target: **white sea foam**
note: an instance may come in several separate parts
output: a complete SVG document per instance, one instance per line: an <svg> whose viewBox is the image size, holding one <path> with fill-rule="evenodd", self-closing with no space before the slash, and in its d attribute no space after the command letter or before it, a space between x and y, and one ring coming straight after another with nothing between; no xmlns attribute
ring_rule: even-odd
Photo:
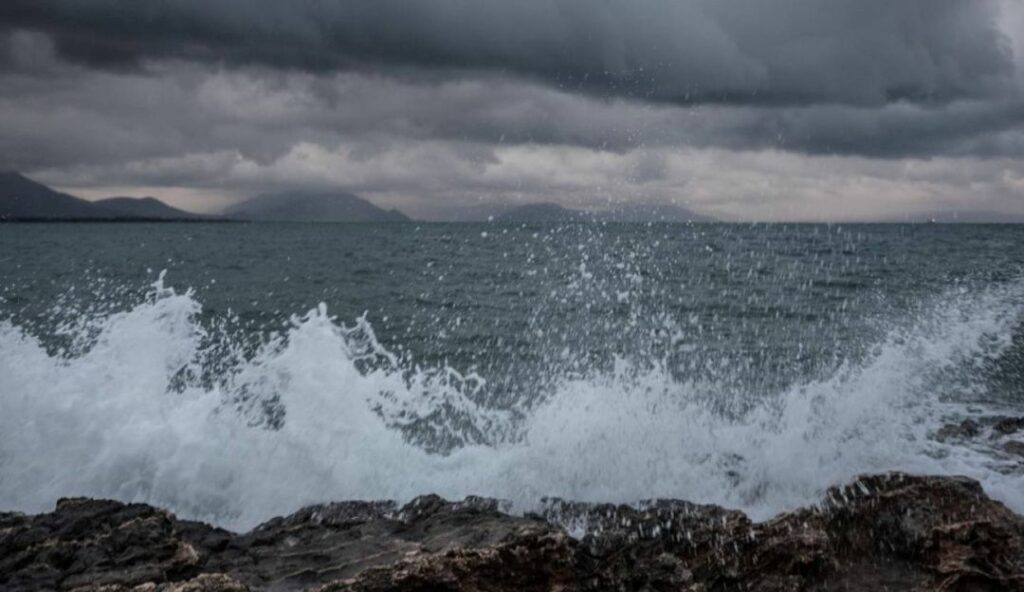
<svg viewBox="0 0 1024 592"><path fill-rule="evenodd" d="M818 500L825 487L863 472L897 469L928 473L965 474L981 480L989 494L1024 512L1024 478L988 450L938 442L928 436L946 419L969 413L959 404L941 402L932 387L945 371L999 355L1010 345L1011 331L1020 314L1022 285L947 295L912 327L892 331L864 362L847 365L826 380L806 382L779 393L754 393L760 402L738 419L722 417L705 404L716 385L681 382L657 366L642 370L623 358L612 372L588 378L565 378L545 400L517 413L481 408L467 394L486 385L449 369L404 371L378 343L365 320L348 327L331 318L322 306L295 320L288 332L238 364L213 387L181 377L204 363L204 330L196 318L201 306L192 293L177 293L158 283L147 301L125 312L92 318L88 324L96 341L73 356L50 355L36 338L9 322L0 322L0 509L36 512L49 510L60 496L82 495L148 502L240 530L312 502L362 498L407 499L430 491L452 498L473 494L502 497L525 509L547 496L596 501L632 501L655 497L674 497L744 509L758 517ZM456 429L443 423L473 426L464 444L442 455L407 442L401 427L440 410L437 429ZM285 413L276 429L260 419L266 404Z"/></svg>

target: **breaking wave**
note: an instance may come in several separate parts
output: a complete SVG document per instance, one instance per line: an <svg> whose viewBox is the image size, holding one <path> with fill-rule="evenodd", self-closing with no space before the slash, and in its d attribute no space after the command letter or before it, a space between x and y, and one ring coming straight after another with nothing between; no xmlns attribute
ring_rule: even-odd
<svg viewBox="0 0 1024 592"><path fill-rule="evenodd" d="M937 299L926 315L891 331L863 359L842 364L831 376L791 385L780 392L748 393L753 403L737 414L724 414L714 402L716 383L707 379L686 381L655 360L617 359L612 370L549 377L554 387L534 400L500 407L486 405L486 378L447 368L418 369L382 347L365 318L346 326L321 306L293 319L287 328L252 347L200 319L202 308L195 294L168 288L160 278L142 303L122 312L94 313L63 329L77 345L56 352L14 321L0 321L0 509L36 512L50 509L58 497L80 495L146 502L235 529L243 529L306 504L330 500L382 498L405 500L431 491L453 499L472 494L505 498L521 509L533 508L544 495L591 501L631 502L654 497L680 498L742 509L759 518L818 500L825 487L863 472L897 469L914 472L964 474L980 480L989 494L1024 512L1024 480L1018 467L991 448L943 443L929 436L945 421L994 410L946 396L942 387L979 388L970 377L1010 349L1021 319L1024 283L951 292Z"/></svg>

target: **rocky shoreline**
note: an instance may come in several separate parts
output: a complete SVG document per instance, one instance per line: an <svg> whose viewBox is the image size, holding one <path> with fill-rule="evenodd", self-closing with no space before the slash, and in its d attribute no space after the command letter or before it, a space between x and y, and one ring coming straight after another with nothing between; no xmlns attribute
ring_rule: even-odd
<svg viewBox="0 0 1024 592"><path fill-rule="evenodd" d="M314 590L324 592L431 591L908 590L1024 590L1024 518L986 496L977 482L961 477L916 476L894 473L861 477L848 485L831 488L820 505L780 515L757 524L740 512L675 500L659 500L633 507L548 500L545 512L517 517L502 512L498 501L476 497L453 503L434 496L422 496L401 507L391 502L343 502L305 508L287 517L273 519L245 534L236 534L201 523L177 519L173 514L147 505L78 498L60 500L54 512L36 515L0 513L0 590L75 590L81 592L198 592L258 590ZM582 538L569 537L565 526L586 528Z"/></svg>

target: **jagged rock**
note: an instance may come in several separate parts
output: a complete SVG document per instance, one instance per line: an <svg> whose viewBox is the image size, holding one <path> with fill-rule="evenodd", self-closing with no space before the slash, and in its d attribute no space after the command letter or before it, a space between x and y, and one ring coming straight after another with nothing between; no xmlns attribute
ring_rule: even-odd
<svg viewBox="0 0 1024 592"><path fill-rule="evenodd" d="M367 592L371 591L408 592L458 592L515 590L522 592L539 592L575 589L576 579L574 546L567 535L546 525L521 528L496 544L475 547L452 549L436 554L413 554L392 565L368 569L354 578L332 583L319 588L319 592Z"/></svg>
<svg viewBox="0 0 1024 592"><path fill-rule="evenodd" d="M136 586L114 585L93 585L72 589L72 592L249 592L250 588L223 574L203 574L184 582L168 583L159 584L150 582Z"/></svg>
<svg viewBox="0 0 1024 592"><path fill-rule="evenodd" d="M178 520L171 514L145 505L83 499L61 499L54 512L35 516L0 514L0 590L75 590L82 592L232 592L244 590L318 590L322 592L445 591L571 591L882 590L1024 590L1024 519L986 496L977 482L957 477L918 477L895 473L862 477L849 485L829 489L821 505L784 514L758 524L739 512L676 500L657 500L631 506L548 500L540 511L526 516L507 515L498 501L476 497L452 503L435 496L423 496L401 507L392 502L345 502L309 507L240 535L195 522Z"/></svg>
<svg viewBox="0 0 1024 592"><path fill-rule="evenodd" d="M948 424L939 429L935 437L940 441L944 441L955 438L958 439L967 439L976 437L981 431L981 427L975 420L967 419L958 424Z"/></svg>
<svg viewBox="0 0 1024 592"><path fill-rule="evenodd" d="M966 440L976 438L986 430L990 432L990 438L994 439L1013 434L1024 429L1024 417L1002 416L991 416L972 419L966 419L957 424L946 424L935 433L935 438L940 441L946 441L951 439L960 440Z"/></svg>
<svg viewBox="0 0 1024 592"><path fill-rule="evenodd" d="M1024 417L1000 417L993 426L993 431L998 434L1003 435L1008 435L1024 429Z"/></svg>
<svg viewBox="0 0 1024 592"><path fill-rule="evenodd" d="M274 519L237 538L238 543L253 562L250 572L258 578L239 577L254 586L266 586L282 589L303 589L314 585L352 577L370 568L397 563L409 557L441 553L459 549L495 546L527 525L551 528L543 522L510 516L498 512L497 501L471 497L462 502L448 502L434 495L418 497L399 509L393 502L344 502L306 508L288 517ZM231 563L217 565L232 575Z"/></svg>
<svg viewBox="0 0 1024 592"><path fill-rule="evenodd" d="M0 535L0 583L11 589L72 589L88 585L95 586L115 585L130 586L156 581L186 579L199 574L201 566L194 545L199 543L190 539L187 533L198 528L176 520L172 514L143 504L123 504L112 501L78 498L59 500L55 512L32 517L6 515ZM217 533L216 529L202 525L202 530ZM221 530L226 540L231 534Z"/></svg>

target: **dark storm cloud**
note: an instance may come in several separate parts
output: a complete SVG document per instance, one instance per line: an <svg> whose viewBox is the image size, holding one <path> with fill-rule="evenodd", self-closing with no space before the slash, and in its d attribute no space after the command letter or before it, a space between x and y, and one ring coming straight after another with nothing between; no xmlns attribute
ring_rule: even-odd
<svg viewBox="0 0 1024 592"><path fill-rule="evenodd" d="M856 219L963 203L1015 213L1024 201L1024 6L1017 0L272 0L0 0L0 169L16 169L84 196L144 192L181 199L179 205L210 210L239 197L279 187L343 187L429 218L487 203L530 200L592 206L617 200L690 200L734 218L780 219Z"/></svg>
<svg viewBox="0 0 1024 592"><path fill-rule="evenodd" d="M800 106L712 105L689 107L624 100L600 100L491 74L426 84L364 73L314 74L250 68L219 70L190 62L156 65L147 74L81 70L46 58L52 48L43 36L22 34L14 45L16 67L0 80L0 165L18 170L123 163L128 161L230 151L259 164L268 164L303 142L329 147L345 142L369 158L403 142L435 140L486 145L538 144L572 146L622 153L643 147L722 147L735 150L775 149L807 154L849 154L890 158L946 155L1024 156L1024 103L1007 100L961 100L938 106L902 102L873 107L830 104ZM200 182L204 169L190 169L189 182ZM160 183L173 182L166 172Z"/></svg>
<svg viewBox="0 0 1024 592"><path fill-rule="evenodd" d="M141 2L134 0L6 0L0 4L0 22L5 28L40 31L51 37L61 57L96 68L141 69L148 60L174 58L231 64L251 64L313 71L403 69L416 71L493 70L539 80L565 90L681 103L722 102L734 104L805 104L823 102L875 105L894 101L937 102L1002 94L1015 84L1012 46L997 26L998 6L991 0L730 0L640 0L629 2L610 0L444 0L422 1L400 0L188 0Z"/></svg>

